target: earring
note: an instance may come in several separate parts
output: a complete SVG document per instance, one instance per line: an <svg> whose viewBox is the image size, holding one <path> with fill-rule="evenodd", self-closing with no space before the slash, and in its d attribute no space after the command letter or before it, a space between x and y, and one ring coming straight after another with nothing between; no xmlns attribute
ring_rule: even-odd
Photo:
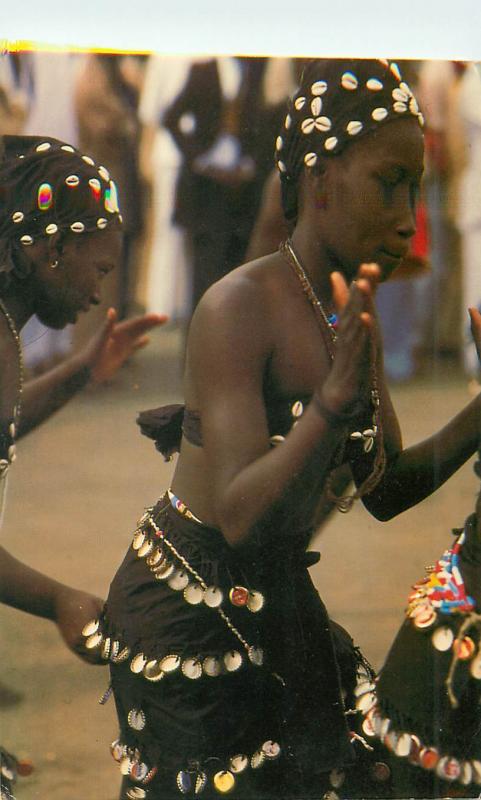
<svg viewBox="0 0 481 800"><path fill-rule="evenodd" d="M52 263L50 265L50 269L54 270L55 269L58 267L58 259L57 259Z"/></svg>

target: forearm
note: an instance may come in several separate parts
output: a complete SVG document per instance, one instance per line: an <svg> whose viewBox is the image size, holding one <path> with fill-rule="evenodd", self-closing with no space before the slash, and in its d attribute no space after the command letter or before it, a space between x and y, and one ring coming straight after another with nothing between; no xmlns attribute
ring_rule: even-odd
<svg viewBox="0 0 481 800"><path fill-rule="evenodd" d="M67 587L29 567L16 559L3 548L0 548L0 601L15 608L46 619L56 620L56 605L59 596Z"/></svg>
<svg viewBox="0 0 481 800"><path fill-rule="evenodd" d="M216 510L221 529L227 541L233 546L239 546L250 537L255 529L259 529L267 522L285 523L293 508L305 502L305 488L309 489L309 502L313 503L313 511L323 489L337 448L345 433L343 424L336 425L326 419L312 403L296 426L286 437L284 442L260 456L238 472L218 495ZM315 498L312 497L314 485L317 489Z"/></svg>
<svg viewBox="0 0 481 800"><path fill-rule="evenodd" d="M364 498L365 505L373 515L382 520L388 520L417 504L430 495L455 473L477 449L481 432L481 396L478 396L439 432L427 440L401 451L389 458L383 479L373 493ZM359 472L354 469L356 481L359 482Z"/></svg>
<svg viewBox="0 0 481 800"><path fill-rule="evenodd" d="M30 380L25 384L22 397L22 411L19 432L20 437L41 423L66 403L80 390L87 384L90 379L91 371L80 358L74 356L37 378Z"/></svg>

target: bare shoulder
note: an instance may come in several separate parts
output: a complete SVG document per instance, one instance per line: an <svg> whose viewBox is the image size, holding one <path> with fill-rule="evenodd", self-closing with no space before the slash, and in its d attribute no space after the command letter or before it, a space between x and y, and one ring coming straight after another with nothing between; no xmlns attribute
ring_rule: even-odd
<svg viewBox="0 0 481 800"><path fill-rule="evenodd" d="M234 270L209 288L198 305L192 320L189 335L189 349L200 341L204 346L207 341L218 341L227 337L227 342L251 342L251 345L272 346L273 328L272 310L276 303L276 271L277 255L273 254L250 262Z"/></svg>

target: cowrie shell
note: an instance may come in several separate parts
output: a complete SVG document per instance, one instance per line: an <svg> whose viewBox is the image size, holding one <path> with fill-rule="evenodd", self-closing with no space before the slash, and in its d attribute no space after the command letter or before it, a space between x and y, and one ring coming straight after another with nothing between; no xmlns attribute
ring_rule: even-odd
<svg viewBox="0 0 481 800"><path fill-rule="evenodd" d="M322 116L315 119L315 124L316 130L322 132L326 132L330 130L332 125L331 121L327 116Z"/></svg>
<svg viewBox="0 0 481 800"><path fill-rule="evenodd" d="M315 96L320 96L324 94L327 89L327 83L324 81L321 80L314 82L311 87L311 93Z"/></svg>
<svg viewBox="0 0 481 800"><path fill-rule="evenodd" d="M213 608L217 608L222 604L223 600L223 594L222 590L218 587L214 586L209 586L204 590L204 594L203 598L204 602L208 607Z"/></svg>
<svg viewBox="0 0 481 800"><path fill-rule="evenodd" d="M143 676L151 682L158 682L164 677L164 673L160 666L159 662L155 658L146 663L143 669Z"/></svg>
<svg viewBox="0 0 481 800"><path fill-rule="evenodd" d="M168 581L168 585L173 589L177 591L182 591L188 586L189 582L189 574L182 570L178 570Z"/></svg>
<svg viewBox="0 0 481 800"><path fill-rule="evenodd" d="M163 672L169 673L174 671L178 669L181 663L181 658L177 655L166 655L160 662L160 666Z"/></svg>
<svg viewBox="0 0 481 800"><path fill-rule="evenodd" d="M88 637L85 643L85 647L88 649L94 649L100 645L103 639L102 633L98 631L97 632Z"/></svg>
<svg viewBox="0 0 481 800"><path fill-rule="evenodd" d="M33 238L29 235L26 234L21 237L20 240L21 243L26 246L34 244L33 243Z"/></svg>
<svg viewBox="0 0 481 800"><path fill-rule="evenodd" d="M138 530L135 534L133 538L133 541L132 545L133 549L138 551L142 546L144 543L146 539L146 535L144 531L142 530Z"/></svg>
<svg viewBox="0 0 481 800"><path fill-rule="evenodd" d="M287 172L287 169L283 161L278 161L277 164L279 170L283 173Z"/></svg>
<svg viewBox="0 0 481 800"><path fill-rule="evenodd" d="M399 101L405 103L407 102L409 98L406 92L404 92L401 88L397 87L392 91L392 96L394 100Z"/></svg>
<svg viewBox="0 0 481 800"><path fill-rule="evenodd" d="M375 78L370 78L366 83L366 87L371 91L379 91L383 89L383 85L381 81L379 79Z"/></svg>
<svg viewBox="0 0 481 800"><path fill-rule="evenodd" d="M204 591L201 585L196 583L191 583L184 591L184 598L186 602L192 605L197 605L202 602L204 595Z"/></svg>
<svg viewBox="0 0 481 800"><path fill-rule="evenodd" d="M371 116L373 120L378 121L382 121L388 116L388 112L386 108L382 107L375 108L372 112Z"/></svg>
<svg viewBox="0 0 481 800"><path fill-rule="evenodd" d="M329 151L333 150L336 146L338 142L337 138L333 136L334 137L328 137L324 143L324 148Z"/></svg>
<svg viewBox="0 0 481 800"><path fill-rule="evenodd" d="M295 99L294 106L296 110L302 110L306 102L306 98L302 96Z"/></svg>
<svg viewBox="0 0 481 800"><path fill-rule="evenodd" d="M82 629L82 634L84 637L88 637L97 632L100 624L98 619L89 621Z"/></svg>
<svg viewBox="0 0 481 800"><path fill-rule="evenodd" d="M233 650L227 652L224 656L224 663L226 668L228 672L233 672L238 670L242 665L242 655L237 651Z"/></svg>
<svg viewBox="0 0 481 800"><path fill-rule="evenodd" d="M450 649L454 640L454 635L452 631L449 627L443 626L434 631L431 638L433 646L439 651L443 652Z"/></svg>
<svg viewBox="0 0 481 800"><path fill-rule="evenodd" d="M107 219L103 218L98 218L97 223L97 227L100 229L104 229L107 225L108 224Z"/></svg>
<svg viewBox="0 0 481 800"><path fill-rule="evenodd" d="M154 548L154 544L150 539L146 539L138 550L136 555L140 558L143 558L147 556L151 553Z"/></svg>
<svg viewBox="0 0 481 800"><path fill-rule="evenodd" d="M348 71L343 74L341 78L341 84L344 89L351 91L357 89L358 85L358 80L356 76L352 72Z"/></svg>
<svg viewBox="0 0 481 800"><path fill-rule="evenodd" d="M236 774L243 772L247 768L249 764L249 760L247 756L242 754L234 755L230 760L229 765L231 771Z"/></svg>
<svg viewBox="0 0 481 800"><path fill-rule="evenodd" d="M95 166L95 164L94 160L90 157L86 155L82 155L82 158L86 164L87 163L90 166Z"/></svg>
<svg viewBox="0 0 481 800"><path fill-rule="evenodd" d="M315 124L315 122L313 118L307 118L301 122L301 132L307 135L310 134L314 130Z"/></svg>
<svg viewBox="0 0 481 800"><path fill-rule="evenodd" d="M212 656L207 656L203 662L203 669L206 675L210 677L216 677L221 674L222 670L222 665L218 657Z"/></svg>
<svg viewBox="0 0 481 800"><path fill-rule="evenodd" d="M362 122L358 121L351 121L347 124L346 129L348 133L348 134L352 136L356 135L361 132L363 126Z"/></svg>
<svg viewBox="0 0 481 800"><path fill-rule="evenodd" d="M311 152L307 153L304 157L304 162L306 166L310 167L314 166L317 162L317 156L315 153Z"/></svg>
<svg viewBox="0 0 481 800"><path fill-rule="evenodd" d="M202 663L196 658L192 657L184 660L181 668L184 675L191 680L195 680L199 679L202 675Z"/></svg>
<svg viewBox="0 0 481 800"><path fill-rule="evenodd" d="M60 149L66 152L73 153L75 152L75 149L70 145L62 145Z"/></svg>
<svg viewBox="0 0 481 800"><path fill-rule="evenodd" d="M130 666L131 671L136 674L140 674L143 670L147 662L146 656L142 653L138 653L132 660Z"/></svg>
<svg viewBox="0 0 481 800"><path fill-rule="evenodd" d="M12 213L12 221L17 224L23 221L24 217L24 216L23 212L19 211Z"/></svg>
<svg viewBox="0 0 481 800"><path fill-rule="evenodd" d="M411 96L409 103L409 109L412 114L418 114L419 112L419 107L417 102L415 98Z"/></svg>
<svg viewBox="0 0 481 800"><path fill-rule="evenodd" d="M390 70L391 72L398 81L400 81L402 77L398 66L395 62L392 62L390 66Z"/></svg>
<svg viewBox="0 0 481 800"><path fill-rule="evenodd" d="M396 113L404 113L407 111L407 107L406 103L400 101L397 101L393 103L393 108Z"/></svg>
<svg viewBox="0 0 481 800"><path fill-rule="evenodd" d="M51 148L51 144L49 142L45 142L40 144L35 148L37 152L45 152Z"/></svg>
<svg viewBox="0 0 481 800"><path fill-rule="evenodd" d="M58 230L58 226L54 223L50 223L52 224L47 225L45 229L45 232L49 235L55 234Z"/></svg>
<svg viewBox="0 0 481 800"><path fill-rule="evenodd" d="M76 175L72 174L72 175L67 176L65 180L65 184L71 187L75 187L79 185L80 181L79 177Z"/></svg>
<svg viewBox="0 0 481 800"><path fill-rule="evenodd" d="M290 115L288 114L285 119L284 126L286 130L289 130L291 126L292 122L292 119Z"/></svg>
<svg viewBox="0 0 481 800"><path fill-rule="evenodd" d="M110 175L107 169L103 166L99 166L98 169L98 173L103 180L107 182L110 182Z"/></svg>
<svg viewBox="0 0 481 800"><path fill-rule="evenodd" d="M78 221L71 224L70 227L71 231L77 233L81 233L85 230L85 226L83 222Z"/></svg>
<svg viewBox="0 0 481 800"><path fill-rule="evenodd" d="M278 136L276 140L276 148L277 150L281 150L283 146L283 140L281 136Z"/></svg>
<svg viewBox="0 0 481 800"><path fill-rule="evenodd" d="M322 108L322 99L318 96L317 96L312 100L311 105L311 112L314 117L316 117L320 115Z"/></svg>

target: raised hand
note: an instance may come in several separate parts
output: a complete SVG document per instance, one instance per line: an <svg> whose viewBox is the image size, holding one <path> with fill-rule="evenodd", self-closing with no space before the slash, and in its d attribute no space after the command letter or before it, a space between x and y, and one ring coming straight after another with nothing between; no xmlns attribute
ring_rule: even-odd
<svg viewBox="0 0 481 800"><path fill-rule="evenodd" d="M91 370L91 377L94 382L99 383L110 379L135 351L146 346L149 341L147 332L153 328L163 324L168 320L166 316L152 313L132 318L118 323L116 309L110 308L107 313L106 321L102 327L87 344L81 355L83 361Z"/></svg>
<svg viewBox="0 0 481 800"><path fill-rule="evenodd" d="M471 323L471 330L473 338L476 348L478 359L481 363L481 313L476 307L472 307L468 309L470 317Z"/></svg>
<svg viewBox="0 0 481 800"><path fill-rule="evenodd" d="M336 347L332 368L322 388L321 399L326 408L335 413L342 414L355 414L359 406L367 397L370 382L372 331L374 324L374 313L372 295L380 275L379 268L374 264L365 264L360 267L357 280L348 286L342 274L338 272L332 273L331 278L334 301L339 314Z"/></svg>

